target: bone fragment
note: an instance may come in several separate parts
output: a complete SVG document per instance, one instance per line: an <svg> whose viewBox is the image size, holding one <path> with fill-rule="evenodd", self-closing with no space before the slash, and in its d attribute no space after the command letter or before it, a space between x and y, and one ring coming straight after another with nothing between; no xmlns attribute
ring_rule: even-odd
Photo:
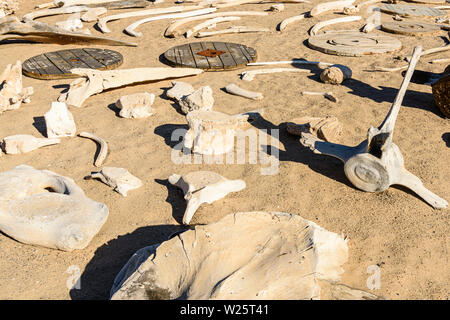
<svg viewBox="0 0 450 320"><path fill-rule="evenodd" d="M200 32L194 37L199 38L200 38L223 34L240 33L264 32L270 32L270 29L261 27L238 26L237 26L233 26L226 29L214 31L206 32Z"/></svg>
<svg viewBox="0 0 450 320"><path fill-rule="evenodd" d="M130 173L126 169L117 167L103 167L100 172L93 172L88 176L84 179L100 179L102 182L111 187L117 192L126 198L128 190L136 189L142 186L142 181L138 178L134 176Z"/></svg>
<svg viewBox="0 0 450 320"><path fill-rule="evenodd" d="M342 132L343 126L336 117L328 116L324 118L304 116L306 117L296 118L287 123L286 128L289 133L298 136L302 136L302 133L310 133L325 141L334 142L338 140Z"/></svg>
<svg viewBox="0 0 450 320"><path fill-rule="evenodd" d="M355 6L353 5L348 6L343 8L343 13L348 15L353 14L360 12L361 8L368 5L374 4L381 1L382 0L369 0Z"/></svg>
<svg viewBox="0 0 450 320"><path fill-rule="evenodd" d="M21 104L30 102L30 98L33 93L33 87L23 88L22 81L22 65L20 61L17 61L15 65L8 64L3 72L0 76L0 114L4 112L4 111L13 110L20 108Z"/></svg>
<svg viewBox="0 0 450 320"><path fill-rule="evenodd" d="M79 5L87 5L85 6L92 5L101 6L106 3L123 2L125 2L121 0L54 0L53 4L57 7L69 7ZM132 2L134 1L130 1L128 2Z"/></svg>
<svg viewBox="0 0 450 320"><path fill-rule="evenodd" d="M0 3L0 12L3 12L4 16L10 15L13 14L18 11L19 7L19 1L17 0L2 0Z"/></svg>
<svg viewBox="0 0 450 320"><path fill-rule="evenodd" d="M207 111L211 110L214 104L214 100L211 87L209 86L204 86L185 96L181 98L178 102L181 108L181 110L185 115L192 111L196 110L200 110Z"/></svg>
<svg viewBox="0 0 450 320"><path fill-rule="evenodd" d="M450 62L450 58L444 58L442 59L435 59L430 61L430 63L434 64L435 63L446 63Z"/></svg>
<svg viewBox="0 0 450 320"><path fill-rule="evenodd" d="M282 21L279 25L278 29L279 31L283 31L288 25L289 24L298 21L302 20L307 17L309 16L309 11L304 13L303 13L300 15L290 17Z"/></svg>
<svg viewBox="0 0 450 320"><path fill-rule="evenodd" d="M304 91L303 90L302 95L320 95L326 98L331 101L336 103L339 102L338 98L331 92L316 92Z"/></svg>
<svg viewBox="0 0 450 320"><path fill-rule="evenodd" d="M210 19L199 24L186 31L185 36L187 38L191 37L194 34L200 30L209 27L207 26L215 25L218 23L241 20L241 18L237 16L228 16L226 17L218 17Z"/></svg>
<svg viewBox="0 0 450 320"><path fill-rule="evenodd" d="M229 83L225 88L226 91L231 94L254 100L259 100L263 99L263 97L262 93L249 91L241 88L236 85L232 83Z"/></svg>
<svg viewBox="0 0 450 320"><path fill-rule="evenodd" d="M350 16L348 17L338 18L324 21L320 22L313 26L313 27L310 32L310 35L315 35L323 28L330 25L335 24L342 23L353 22L361 20L361 16Z"/></svg>
<svg viewBox="0 0 450 320"><path fill-rule="evenodd" d="M172 88L166 92L166 95L170 98L175 100L178 102L182 100L185 97L189 95L195 91L195 89L189 84L184 82L178 81L172 81Z"/></svg>
<svg viewBox="0 0 450 320"><path fill-rule="evenodd" d="M153 103L156 95L145 92L146 93L138 93L130 95L123 96L116 102L116 106L120 109L119 115L124 118L145 118L150 116L154 113L154 109L150 107Z"/></svg>
<svg viewBox="0 0 450 320"><path fill-rule="evenodd" d="M336 64L326 68L320 75L320 78L322 82L329 84L340 84L345 80L350 79L352 76L352 70L348 67L343 65L337 64Z"/></svg>
<svg viewBox="0 0 450 320"><path fill-rule="evenodd" d="M270 6L269 11L276 12L281 12L285 10L285 8L284 4L273 4L275 5L271 5L271 8Z"/></svg>
<svg viewBox="0 0 450 320"><path fill-rule="evenodd" d="M106 14L107 10L106 8L102 7L97 7L93 8L89 8L88 11L81 16L81 20L85 22L97 22L100 16Z"/></svg>
<svg viewBox="0 0 450 320"><path fill-rule="evenodd" d="M446 45L441 47L433 48L423 51L420 56L424 56L435 53L442 52L450 50L450 44L448 44ZM411 56L407 56L406 58L405 56L405 60L409 62L411 60Z"/></svg>
<svg viewBox="0 0 450 320"><path fill-rule="evenodd" d="M7 154L20 154L29 152L45 146L56 144L60 143L60 139L53 139L37 138L31 135L14 135L3 138L0 144L1 149Z"/></svg>
<svg viewBox="0 0 450 320"><path fill-rule="evenodd" d="M271 65L290 64L295 65L297 64L316 65L321 68L330 66L334 65L331 63L321 62L309 61L301 59L291 59L293 60L281 61L260 62L258 62L248 63L247 66L256 66Z"/></svg>
<svg viewBox="0 0 450 320"><path fill-rule="evenodd" d="M352 6L355 1L356 0L343 0L345 1L341 1L323 2L315 6L310 12L310 16L317 16L326 12L331 11L341 11L346 7Z"/></svg>
<svg viewBox="0 0 450 320"><path fill-rule="evenodd" d="M378 66L375 66L373 70L370 71L390 72L395 72L407 69L408 67L408 65L404 65L406 66L395 67L391 68Z"/></svg>
<svg viewBox="0 0 450 320"><path fill-rule="evenodd" d="M310 70L294 68L272 68L268 69L259 69L255 70L245 71L241 73L241 79L247 81L252 81L256 75L267 74L285 72L291 72L308 73L311 71Z"/></svg>
<svg viewBox="0 0 450 320"><path fill-rule="evenodd" d="M83 24L80 18L80 17L79 13L75 13L74 15L70 16L67 20L58 22L55 23L55 26L70 32L76 32L82 29L83 29Z"/></svg>
<svg viewBox="0 0 450 320"><path fill-rule="evenodd" d="M78 134L78 136L91 139L99 144L100 148L98 155L94 163L95 167L100 167L103 163L107 156L108 152L108 147L107 142L103 139L93 134L86 132L82 132Z"/></svg>

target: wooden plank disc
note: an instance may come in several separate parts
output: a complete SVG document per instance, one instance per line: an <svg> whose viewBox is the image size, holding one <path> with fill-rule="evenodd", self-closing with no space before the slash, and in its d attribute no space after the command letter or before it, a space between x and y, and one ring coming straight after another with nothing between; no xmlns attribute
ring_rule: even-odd
<svg viewBox="0 0 450 320"><path fill-rule="evenodd" d="M256 61L257 54L254 49L241 44L222 42L197 42L182 45L171 48L164 53L163 56L166 63L175 67L201 68L207 71L216 71L231 70L245 67L248 63Z"/></svg>
<svg viewBox="0 0 450 320"><path fill-rule="evenodd" d="M99 70L108 70L116 68L121 65L123 61L123 57L119 52L106 49L90 48L84 48L80 49L72 49L49 52L27 59L22 66L23 74L30 77L40 79L54 79L75 78L80 76L71 74L70 70L74 68L87 68Z"/></svg>
<svg viewBox="0 0 450 320"><path fill-rule="evenodd" d="M381 12L390 14L408 17L409 16L418 16L416 17L427 16L433 17L440 16L444 16L448 13L442 10L430 7L421 6L413 5L388 4L383 4L379 6Z"/></svg>
<svg viewBox="0 0 450 320"><path fill-rule="evenodd" d="M438 25L428 24L420 22L409 21L403 22L396 21L394 22L383 22L381 28L384 31L392 33L413 36L417 36L426 34L430 34L430 35L435 33L440 32L441 28Z"/></svg>
<svg viewBox="0 0 450 320"><path fill-rule="evenodd" d="M354 31L343 31L339 32L334 32L326 33L314 36L308 39L309 46L313 49L329 54L332 54L342 56L360 56L381 53L393 52L401 49L402 45L400 41L392 37L382 35L370 34Z"/></svg>

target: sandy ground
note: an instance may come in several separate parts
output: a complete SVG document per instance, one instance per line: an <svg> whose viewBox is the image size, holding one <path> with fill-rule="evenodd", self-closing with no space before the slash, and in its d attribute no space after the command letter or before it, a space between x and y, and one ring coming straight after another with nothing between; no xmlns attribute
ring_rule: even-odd
<svg viewBox="0 0 450 320"><path fill-rule="evenodd" d="M7 171L23 163L39 169L47 169L74 179L90 198L106 204L110 211L108 220L87 248L71 253L18 243L4 234L0 234L0 299L107 299L114 277L132 254L140 248L166 240L171 233L184 229L181 220L185 207L181 191L167 183L168 175L202 169L215 171L230 179L244 179L248 188L209 205L203 205L192 220L192 224L204 224L216 221L227 214L242 211L278 211L298 214L333 232L348 235L350 254L341 280L345 284L393 299L448 299L450 287L449 256L449 210L435 210L413 194L396 186L377 194L362 192L353 187L344 175L342 163L333 158L317 155L300 145L297 137L286 134L284 123L298 116L336 116L344 125L341 143L354 146L365 138L368 126L378 126L388 111L402 81L401 73L366 72L375 65L388 66L404 65L394 56L410 54L414 46L421 43L425 49L446 45L446 33L421 38L395 35L404 44L400 52L359 57L340 57L321 53L306 47L307 31L314 23L339 16L328 14L291 24L281 35L274 28L283 19L309 10L313 4L285 4L287 10L266 17L244 18L238 24L270 27L273 31L263 34L226 35L207 39L242 43L258 50L258 61L288 60L294 58L345 64L353 69L353 79L340 86L320 83L317 69L311 74L279 74L259 76L252 83L239 80L240 70L224 72L210 72L184 79L195 87L211 85L215 100L214 110L232 114L265 107L264 119L253 125L257 128L280 129L280 160L278 174L261 176L262 164L230 164L176 165L171 160L172 147L179 142L170 139L173 129L186 128L186 120L173 103L164 96L165 89L170 87L170 80L121 88L93 96L79 109L71 108L78 130L92 132L108 140L111 151L105 165L124 167L143 181L143 186L123 197L99 181L82 179L96 168L92 165L97 144L89 140L77 137L65 138L62 143L21 155L3 155L0 159L0 171ZM450 172L448 164L450 153L450 125L434 104L430 86L411 83L397 120L394 140L403 152L407 169L421 178L425 186L445 199L450 200ZM16 134L30 134L40 137L45 136L43 129L43 115L72 80L40 80L24 77L24 86L33 86L35 91L30 104L25 104L18 110L5 112L0 117L0 137ZM197 40L181 37L170 39L162 37L168 21L147 24L139 28L145 35L141 38L132 38L121 32L134 18L109 23L114 38L138 42L138 47L103 47L119 51L125 57L121 69L140 67L164 67L158 56L171 47ZM157 95L154 106L156 114L146 119L134 120L119 118L114 102L123 95L145 91ZM0 45L0 71L8 64L50 51L81 47L76 45L36 44L17 42ZM232 82L250 90L262 92L265 98L259 102L227 94L221 88ZM448 52L422 58L416 69L442 73L446 65L427 63L432 59L450 57ZM380 265L381 289L369 290L365 283L371 275L366 269L372 265ZM316 91L333 91L340 100L337 104L317 96L301 96L301 90ZM68 289L67 284L78 268L81 273L81 289ZM18 17L30 11L43 0L22 1ZM266 10L271 4L254 4L221 10ZM361 21L344 25L336 25L335 29L355 29L363 26ZM51 23L63 20L65 15L39 19ZM87 24L94 34L100 34L91 24ZM160 7L175 5L167 2L156 6Z"/></svg>

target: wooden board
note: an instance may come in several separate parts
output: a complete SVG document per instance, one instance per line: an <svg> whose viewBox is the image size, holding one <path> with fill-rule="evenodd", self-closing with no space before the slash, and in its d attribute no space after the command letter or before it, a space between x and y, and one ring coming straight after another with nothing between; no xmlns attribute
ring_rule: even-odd
<svg viewBox="0 0 450 320"><path fill-rule="evenodd" d="M45 53L30 58L25 61L22 66L23 74L30 77L40 79L54 79L75 78L79 76L70 73L70 70L74 68L87 68L99 70L108 70L113 69L121 65L123 61L123 56L118 52L106 49L88 48L84 48L80 49L75 49L63 50Z"/></svg>
<svg viewBox="0 0 450 320"><path fill-rule="evenodd" d="M392 33L413 36L427 35L431 35L440 32L441 28L437 25L429 24L420 22L408 21L401 22L401 21L383 22L381 28L384 31Z"/></svg>
<svg viewBox="0 0 450 320"><path fill-rule="evenodd" d="M257 61L256 60L257 55L254 49L241 44L222 42L198 42L181 45L171 48L164 53L163 56L166 63L175 67L201 68L207 71L215 71L232 70L245 67L248 63Z"/></svg>
<svg viewBox="0 0 450 320"><path fill-rule="evenodd" d="M311 48L328 54L343 56L360 56L372 54L385 53L400 50L402 46L401 42L395 38L382 35L370 34L354 31L342 31L340 32L336 32L326 33L314 36L308 39L308 43Z"/></svg>
<svg viewBox="0 0 450 320"><path fill-rule="evenodd" d="M446 12L442 10L437 9L430 7L421 6L413 5L388 4L387 4L383 4L379 6L381 12L408 17L409 16L415 16L419 17L424 16L429 16L433 17L438 16L445 16Z"/></svg>

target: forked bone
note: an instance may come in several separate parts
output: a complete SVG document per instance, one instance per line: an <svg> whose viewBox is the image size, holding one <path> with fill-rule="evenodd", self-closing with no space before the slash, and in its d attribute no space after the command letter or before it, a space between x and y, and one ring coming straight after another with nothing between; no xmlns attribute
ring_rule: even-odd
<svg viewBox="0 0 450 320"><path fill-rule="evenodd" d="M311 71L306 69L290 68L271 68L267 69L259 69L241 72L241 79L247 81L252 81L256 75L267 74L285 72L291 72L308 73Z"/></svg>
<svg viewBox="0 0 450 320"><path fill-rule="evenodd" d="M241 88L236 85L232 83L229 83L225 88L226 91L231 94L243 97L254 100L259 100L263 99L263 97L262 93L249 91Z"/></svg>
<svg viewBox="0 0 450 320"><path fill-rule="evenodd" d="M111 187L120 194L125 197L127 196L127 192L130 190L136 189L142 186L142 181L130 173L126 169L117 167L103 167L100 172L92 172L91 175L85 177L85 179L91 179L96 178L101 180L102 182Z"/></svg>
<svg viewBox="0 0 450 320"><path fill-rule="evenodd" d="M78 134L78 136L91 139L99 144L100 148L97 158L95 160L94 164L96 167L100 167L103 163L107 156L108 152L108 147L107 142L103 139L93 134L86 132L82 132Z"/></svg>
<svg viewBox="0 0 450 320"><path fill-rule="evenodd" d="M237 16L228 16L224 17L219 17L213 18L196 25L193 27L186 31L185 36L187 38L191 37L194 34L202 29L209 27L207 26L215 25L218 23L241 20L241 18Z"/></svg>
<svg viewBox="0 0 450 320"><path fill-rule="evenodd" d="M0 230L19 242L67 251L85 248L100 229L108 217L108 208L103 204L92 200L86 197L82 189L71 179L46 170L38 170L26 165L21 165L9 171L0 173Z"/></svg>
<svg viewBox="0 0 450 320"><path fill-rule="evenodd" d="M185 196L184 197L187 201L187 206L183 218L183 224L189 224L195 213L202 203L206 203L210 204L225 197L229 193L243 190L247 186L243 180L229 180L214 172L208 171L194 171L181 176L177 174L171 175L168 180L171 184L181 188Z"/></svg>
<svg viewBox="0 0 450 320"><path fill-rule="evenodd" d="M270 29L261 27L241 26L233 26L226 29L208 32L200 32L194 37L199 38L200 38L218 35L222 34L243 33L264 32L270 32Z"/></svg>
<svg viewBox="0 0 450 320"><path fill-rule="evenodd" d="M313 26L313 27L310 32L310 35L315 35L323 28L330 25L341 23L353 22L361 20L362 16L350 16L348 17L339 18L323 21L322 21Z"/></svg>
<svg viewBox="0 0 450 320"><path fill-rule="evenodd" d="M321 3L315 6L310 12L310 16L317 16L326 12L331 11L336 11L341 10L341 11L346 7L352 6L355 1L356 0L345 0L343 1L336 1Z"/></svg>
<svg viewBox="0 0 450 320"><path fill-rule="evenodd" d="M344 163L344 172L353 185L364 191L371 192L380 192L388 189L390 185L402 185L412 190L434 208L439 209L447 207L448 205L447 201L441 198L425 188L419 178L406 170L401 152L397 145L392 142L392 138L396 119L404 96L416 65L421 55L422 47L417 45L414 50L409 66L396 97L386 117L382 123L378 128L369 127L367 140L362 141L358 146L352 147L331 143L323 141L308 133L303 133L300 140L303 145L309 147L316 153L329 155L341 159Z"/></svg>
<svg viewBox="0 0 450 320"><path fill-rule="evenodd" d="M78 68L72 69L71 72L84 78L77 79L70 84L69 91L59 96L58 101L65 101L68 105L76 107L81 107L85 100L94 95L108 89L116 88L131 84L163 79L183 77L197 75L204 71L200 69L190 68L163 68L141 68L103 71L99 71L90 69Z"/></svg>
<svg viewBox="0 0 450 320"><path fill-rule="evenodd" d="M61 140L56 138L52 139L41 138L37 138L31 135L14 135L3 138L0 144L1 149L7 154L20 154L29 152L45 146L52 145L60 143Z"/></svg>

